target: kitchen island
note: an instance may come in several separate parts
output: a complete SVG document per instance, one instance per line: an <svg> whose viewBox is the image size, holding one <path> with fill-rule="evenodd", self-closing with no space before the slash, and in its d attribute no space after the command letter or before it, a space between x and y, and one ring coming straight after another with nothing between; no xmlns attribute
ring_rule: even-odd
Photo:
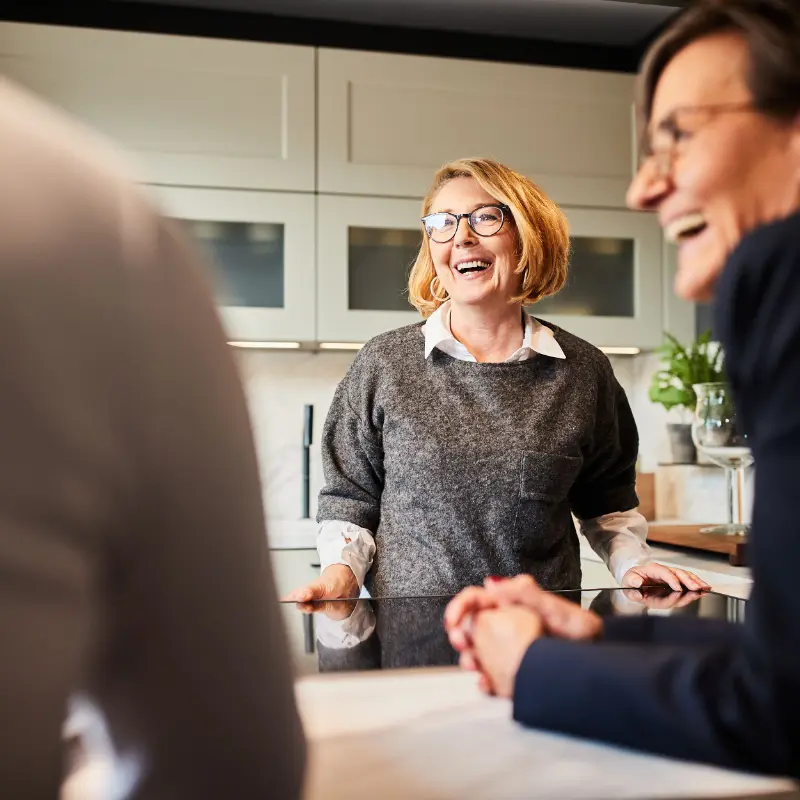
<svg viewBox="0 0 800 800"><path fill-rule="evenodd" d="M653 544L651 548L653 559L668 566L676 567L692 571L705 580L717 591L739 597L748 597L752 580L750 570L746 567L731 567L726 556L664 545ZM286 520L270 519L267 524L269 547L273 551L279 583L286 583L286 590L293 587L300 578L315 575L319 572L296 573L297 577L287 575L286 580L282 582L281 561L290 561L292 552L303 551L307 554L305 567L316 561L316 535L317 525L312 519ZM608 588L619 586L598 555L593 551L584 536L579 537L583 577L582 588ZM281 552L285 556L276 556Z"/></svg>
<svg viewBox="0 0 800 800"><path fill-rule="evenodd" d="M486 697L477 690L475 676L457 670L455 655L441 629L441 618L448 597L372 599L315 605L319 674L298 678L295 691L311 748L306 800L438 798L539 798L579 800L583 798L800 798L796 783L780 778L768 778L658 757L518 726L511 718L510 701ZM741 620L746 612L745 600L713 594L689 597L657 590L636 602L619 589L567 593L570 599L605 614L679 614Z"/></svg>

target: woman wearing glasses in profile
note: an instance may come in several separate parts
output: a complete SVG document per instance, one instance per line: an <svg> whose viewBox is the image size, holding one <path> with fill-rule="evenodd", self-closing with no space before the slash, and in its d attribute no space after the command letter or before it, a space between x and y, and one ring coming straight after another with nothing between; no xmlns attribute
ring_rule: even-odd
<svg viewBox="0 0 800 800"><path fill-rule="evenodd" d="M635 472L639 438L629 405L606 357L593 346L562 329L528 315L524 308L560 290L566 281L570 246L568 224L562 211L530 180L498 163L480 158L452 162L438 171L423 204L424 239L409 278L409 297L426 321L379 335L363 347L336 392L325 424L322 447L326 483L320 494L318 546L323 570L319 579L286 597L297 602L357 596L364 584L372 596L447 595L490 577L528 573L548 589L578 588L581 581L579 544L571 514L576 515L587 538L621 583L665 582L676 589L706 587L695 575L649 562L645 521L636 510Z"/></svg>

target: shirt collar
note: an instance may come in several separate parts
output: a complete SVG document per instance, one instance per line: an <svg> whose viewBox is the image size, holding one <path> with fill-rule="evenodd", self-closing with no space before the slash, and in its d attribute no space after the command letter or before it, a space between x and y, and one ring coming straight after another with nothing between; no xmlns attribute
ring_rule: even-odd
<svg viewBox="0 0 800 800"><path fill-rule="evenodd" d="M525 326L521 348L514 355L523 351L540 354L555 358L565 359L565 354L555 338L553 331L530 315L523 309L523 313L525 320ZM439 307L427 320L423 326L425 341L425 359L429 357L433 349L446 342L457 341L451 332L450 323L450 301L448 300Z"/></svg>

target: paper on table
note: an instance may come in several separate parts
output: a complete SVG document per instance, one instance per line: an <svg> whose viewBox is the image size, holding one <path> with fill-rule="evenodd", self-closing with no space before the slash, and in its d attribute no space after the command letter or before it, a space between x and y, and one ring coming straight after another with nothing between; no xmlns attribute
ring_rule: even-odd
<svg viewBox="0 0 800 800"><path fill-rule="evenodd" d="M442 669L435 674L407 671L395 676L388 672L365 680L364 675L338 676L328 682L321 678L300 689L301 711L309 733L311 759L306 796L310 800L355 800L362 798L389 800L469 798L492 800L519 798L570 800L609 798L716 798L793 790L790 781L759 777L642 754L549 733L523 729L511 720L509 703L482 697L474 687L474 677Z"/></svg>

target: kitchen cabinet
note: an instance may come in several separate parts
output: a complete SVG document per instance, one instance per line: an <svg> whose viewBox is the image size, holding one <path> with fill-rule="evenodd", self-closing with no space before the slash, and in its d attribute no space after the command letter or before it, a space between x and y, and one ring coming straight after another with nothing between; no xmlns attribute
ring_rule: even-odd
<svg viewBox="0 0 800 800"><path fill-rule="evenodd" d="M422 231L420 222L421 202L416 200L319 195L317 199L317 239L325 245L318 248L318 277L317 288L318 334L321 341L362 342L382 332L421 320L421 316L409 303L407 297L408 273L421 243Z"/></svg>
<svg viewBox="0 0 800 800"><path fill-rule="evenodd" d="M293 664L297 675L311 674L319 671L315 643L314 616L299 614L294 603L281 604L281 612L286 629ZM293 589L319 577L319 561L316 549L271 549L270 553L278 597L281 597Z"/></svg>
<svg viewBox="0 0 800 800"><path fill-rule="evenodd" d="M212 281L226 332L232 341L312 341L315 337L315 295L314 196L305 194L166 187L148 187L168 216L178 219L198 245L209 254L208 262L212 267Z"/></svg>
<svg viewBox="0 0 800 800"><path fill-rule="evenodd" d="M566 289L538 305L533 312L600 346L650 348L660 344L665 329L688 341L694 334L694 308L673 296L674 248L666 246L654 216L622 211L634 156L633 76L556 68L52 26L0 23L0 71L112 137L141 164L143 181L218 264L213 282L229 339L256 342L362 342L383 331L421 320L406 298L406 278L420 243L420 201L438 165L459 156L481 154L508 163L536 180L568 213L574 238L571 275Z"/></svg>
<svg viewBox="0 0 800 800"><path fill-rule="evenodd" d="M463 156L491 157L510 165L532 178L558 202L564 204L622 208L633 167L634 140L634 76L611 73L322 48L318 55L318 188L321 192L381 196L424 197L435 170L444 163Z"/></svg>
<svg viewBox="0 0 800 800"><path fill-rule="evenodd" d="M52 26L0 23L0 73L27 87L110 137L135 158L147 182L173 185L314 191L315 123L314 48L307 47Z"/></svg>
<svg viewBox="0 0 800 800"><path fill-rule="evenodd" d="M670 333L682 342L689 343L708 326L704 326L702 315L698 319L697 304L683 300L677 296L674 290L674 284L678 266L678 254L676 246L664 240L663 247L664 267L662 271L663 276L664 310L664 330Z"/></svg>
<svg viewBox="0 0 800 800"><path fill-rule="evenodd" d="M387 198L361 198L327 195L318 196L318 241L326 243L318 251L318 337L324 341L364 341L386 330L419 321L421 317L408 302L406 291L408 272L421 242L420 201ZM661 342L663 321L661 233L655 216L626 211L563 207L570 223L573 247L568 284L558 295L545 299L530 309L534 313L601 347L655 347Z"/></svg>
<svg viewBox="0 0 800 800"><path fill-rule="evenodd" d="M532 308L534 314L554 323L600 347L636 347L644 349L655 347L661 344L664 318L662 276L662 234L655 215L620 210L575 208L563 207L571 225L572 251L567 285L556 295L542 300Z"/></svg>

